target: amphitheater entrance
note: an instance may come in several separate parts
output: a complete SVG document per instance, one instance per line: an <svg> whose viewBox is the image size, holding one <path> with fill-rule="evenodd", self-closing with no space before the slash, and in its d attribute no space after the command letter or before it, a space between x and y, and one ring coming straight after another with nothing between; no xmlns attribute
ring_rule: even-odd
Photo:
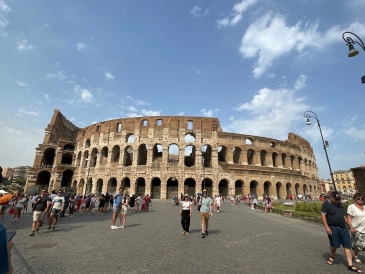
<svg viewBox="0 0 365 274"><path fill-rule="evenodd" d="M102 179L98 179L96 185L96 193L94 193L98 196L101 196L103 188L103 181Z"/></svg>
<svg viewBox="0 0 365 274"><path fill-rule="evenodd" d="M239 195L243 196L244 194L244 193L243 189L244 185L243 181L239 180L238 179L235 183L235 194L238 195Z"/></svg>
<svg viewBox="0 0 365 274"><path fill-rule="evenodd" d="M308 193L308 188L306 184L304 184L303 187L303 194L306 196Z"/></svg>
<svg viewBox="0 0 365 274"><path fill-rule="evenodd" d="M287 183L286 186L286 197L289 198L289 196L293 193L291 191L291 187L292 187L290 183Z"/></svg>
<svg viewBox="0 0 365 274"><path fill-rule="evenodd" d="M228 182L225 180L221 180L218 185L219 193L219 195L224 195L226 197L229 193L228 186Z"/></svg>
<svg viewBox="0 0 365 274"><path fill-rule="evenodd" d="M107 192L110 194L112 194L116 192L117 184L117 179L113 177L109 179L107 187Z"/></svg>
<svg viewBox="0 0 365 274"><path fill-rule="evenodd" d="M256 181L251 181L250 184L250 194L253 195L253 193L256 197L257 199L257 190L258 182Z"/></svg>
<svg viewBox="0 0 365 274"><path fill-rule="evenodd" d="M194 196L196 195L195 190L196 184L195 180L191 178L187 178L184 183L184 194L188 194L190 196Z"/></svg>
<svg viewBox="0 0 365 274"><path fill-rule="evenodd" d="M211 179L207 178L203 179L203 180L201 184L202 188L201 188L202 190L205 189L207 190L207 195L210 197L212 197L212 189L213 191L212 187L213 183Z"/></svg>
<svg viewBox="0 0 365 274"><path fill-rule="evenodd" d="M92 178L88 178L87 180L85 194L91 194L93 185L92 180Z"/></svg>
<svg viewBox="0 0 365 274"><path fill-rule="evenodd" d="M264 183L264 194L266 194L266 195L270 196L270 192L271 182L267 181Z"/></svg>
<svg viewBox="0 0 365 274"><path fill-rule="evenodd" d="M281 197L282 194L281 192L282 190L282 184L281 182L277 182L276 185L276 193L277 199L282 199L282 195Z"/></svg>
<svg viewBox="0 0 365 274"><path fill-rule="evenodd" d="M145 193L145 179L143 178L138 178L136 182L136 193L138 193L142 195L146 194Z"/></svg>
<svg viewBox="0 0 365 274"><path fill-rule="evenodd" d="M42 171L38 173L37 178L36 185L38 185L41 187L39 188L43 188L47 190L48 190L49 185L51 176L50 172L46 171ZM36 192L39 193L39 192L40 191Z"/></svg>
<svg viewBox="0 0 365 274"><path fill-rule="evenodd" d="M161 182L160 178L153 178L151 184L151 199L160 199L161 193Z"/></svg>
<svg viewBox="0 0 365 274"><path fill-rule="evenodd" d="M84 189L84 185L85 185L84 179L81 179L78 185L77 190L78 195L83 195L84 193L83 194Z"/></svg>
<svg viewBox="0 0 365 274"><path fill-rule="evenodd" d="M130 179L127 177L126 177L122 179L121 183L121 187L122 187L125 194L129 195L130 183Z"/></svg>
<svg viewBox="0 0 365 274"><path fill-rule="evenodd" d="M299 183L295 184L295 193L297 197L300 192L299 187L300 189L300 185L298 184Z"/></svg>
<svg viewBox="0 0 365 274"><path fill-rule="evenodd" d="M168 179L167 184L166 195L166 199L171 199L175 196L178 197L178 181L175 177L171 177L173 178Z"/></svg>
<svg viewBox="0 0 365 274"><path fill-rule="evenodd" d="M65 170L63 173L62 177L61 186L62 187L71 187L72 178L73 174L73 171L71 170Z"/></svg>

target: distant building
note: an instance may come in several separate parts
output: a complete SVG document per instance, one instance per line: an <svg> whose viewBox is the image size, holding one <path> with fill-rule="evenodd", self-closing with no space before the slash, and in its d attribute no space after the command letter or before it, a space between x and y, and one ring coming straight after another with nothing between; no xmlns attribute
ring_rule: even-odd
<svg viewBox="0 0 365 274"><path fill-rule="evenodd" d="M344 194L348 193L349 194L354 193L356 192L355 188L355 181L353 173L351 170L338 170L333 172L333 174L337 191L340 191L344 193Z"/></svg>
<svg viewBox="0 0 365 274"><path fill-rule="evenodd" d="M14 168L4 167L2 172L2 176L8 179L9 179L13 176Z"/></svg>
<svg viewBox="0 0 365 274"><path fill-rule="evenodd" d="M28 169L32 168L29 166L18 166L13 169L13 180L22 179L26 179L28 175Z"/></svg>
<svg viewBox="0 0 365 274"><path fill-rule="evenodd" d="M323 180L323 178L320 182L321 189L322 193L327 193L334 190L332 182L332 180Z"/></svg>
<svg viewBox="0 0 365 274"><path fill-rule="evenodd" d="M353 174L355 181L356 190L361 193L365 193L365 165L361 165L363 166L349 169L353 172Z"/></svg>

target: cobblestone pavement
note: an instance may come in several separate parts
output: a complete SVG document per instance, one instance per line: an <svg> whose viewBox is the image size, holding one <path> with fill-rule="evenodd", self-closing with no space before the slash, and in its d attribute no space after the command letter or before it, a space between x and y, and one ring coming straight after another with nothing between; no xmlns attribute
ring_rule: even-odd
<svg viewBox="0 0 365 274"><path fill-rule="evenodd" d="M285 217L273 213L263 214L261 210L253 210L242 204L233 207L228 203L223 204L221 213L214 213L210 220L209 234L205 239L201 239L199 212L194 207L190 235L181 235L179 208L166 201L154 201L150 212L136 213L127 215L127 226L123 229L111 230L111 213L92 216L75 214L74 218L61 218L55 231L45 232L46 226L41 229L39 235L30 238L31 214L24 214L19 222L12 224L10 214L0 221L9 231L16 230L12 255L15 273L342 273L347 272L343 249L339 250L333 266L326 265L329 247L328 239L321 225ZM365 260L360 254L360 259Z"/></svg>

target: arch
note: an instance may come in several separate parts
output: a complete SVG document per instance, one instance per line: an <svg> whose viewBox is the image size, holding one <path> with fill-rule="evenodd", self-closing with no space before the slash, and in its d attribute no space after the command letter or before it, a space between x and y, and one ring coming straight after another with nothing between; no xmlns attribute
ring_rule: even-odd
<svg viewBox="0 0 365 274"><path fill-rule="evenodd" d="M153 146L152 153L152 162L157 161L161 161L163 156L163 148L161 144L156 144Z"/></svg>
<svg viewBox="0 0 365 274"><path fill-rule="evenodd" d="M266 163L266 159L267 151L265 150L261 150L260 153L261 166L265 166L267 165Z"/></svg>
<svg viewBox="0 0 365 274"><path fill-rule="evenodd" d="M107 188L107 192L110 194L112 194L116 192L117 186L117 179L115 177L111 177L108 182Z"/></svg>
<svg viewBox="0 0 365 274"><path fill-rule="evenodd" d="M254 180L250 182L250 192L251 196L253 193L257 198L257 190L258 182Z"/></svg>
<svg viewBox="0 0 365 274"><path fill-rule="evenodd" d="M241 152L242 152L241 148L237 147L236 146L233 150L233 163L236 164L241 164Z"/></svg>
<svg viewBox="0 0 365 274"><path fill-rule="evenodd" d="M218 183L218 187L219 193L220 195L224 195L226 198L226 196L231 193L229 193L228 184L227 180L223 179Z"/></svg>
<svg viewBox="0 0 365 274"><path fill-rule="evenodd" d="M90 148L91 143L90 140L91 139L86 139L85 142L85 148Z"/></svg>
<svg viewBox="0 0 365 274"><path fill-rule="evenodd" d="M168 162L179 162L179 146L176 144L170 144L170 146L168 148Z"/></svg>
<svg viewBox="0 0 365 274"><path fill-rule="evenodd" d="M298 157L298 163L300 171L302 171L302 163L303 161L301 157Z"/></svg>
<svg viewBox="0 0 365 274"><path fill-rule="evenodd" d="M100 164L103 165L107 163L108 157L108 147L106 146L104 146L101 151L100 160Z"/></svg>
<svg viewBox="0 0 365 274"><path fill-rule="evenodd" d="M88 150L84 151L83 156L82 168L83 167L87 167L87 162L89 161L87 161L89 158L89 152Z"/></svg>
<svg viewBox="0 0 365 274"><path fill-rule="evenodd" d="M87 179L85 190L85 194L87 195L91 194L93 187L93 182L91 177Z"/></svg>
<svg viewBox="0 0 365 274"><path fill-rule="evenodd" d="M174 196L178 197L178 180L176 178L172 177L167 180L166 191L166 198L168 199L172 199Z"/></svg>
<svg viewBox="0 0 365 274"><path fill-rule="evenodd" d="M276 185L276 193L277 199L282 199L282 192L281 194L282 190L282 184L281 182L277 182Z"/></svg>
<svg viewBox="0 0 365 274"><path fill-rule="evenodd" d="M203 164L204 167L212 167L212 147L209 145L203 145L201 149Z"/></svg>
<svg viewBox="0 0 365 274"><path fill-rule="evenodd" d="M55 156L55 149L53 148L48 148L44 151L42 160L41 165L42 166L49 167L53 167L54 160Z"/></svg>
<svg viewBox="0 0 365 274"><path fill-rule="evenodd" d="M45 170L38 173L37 178L36 185L38 185L42 187L40 188L45 188L47 191L49 186L51 175L51 173Z"/></svg>
<svg viewBox="0 0 365 274"><path fill-rule="evenodd" d="M127 146L124 150L123 166L131 166L133 162L133 148L131 146Z"/></svg>
<svg viewBox="0 0 365 274"><path fill-rule="evenodd" d="M161 182L160 178L156 177L152 179L151 184L151 199L160 199L161 195Z"/></svg>
<svg viewBox="0 0 365 274"><path fill-rule="evenodd" d="M84 184L84 179L81 179L78 185L77 190L78 195L83 195L83 193L85 182Z"/></svg>
<svg viewBox="0 0 365 274"><path fill-rule="evenodd" d="M76 163L76 167L79 167L81 163L81 151L77 154Z"/></svg>
<svg viewBox="0 0 365 274"><path fill-rule="evenodd" d="M236 181L235 182L235 194L238 195L242 195L243 197L244 193L243 189L244 187L244 182L242 180L238 180Z"/></svg>
<svg viewBox="0 0 365 274"><path fill-rule="evenodd" d="M91 167L95 167L97 163L98 148L97 150L97 148L93 148L91 153L90 166Z"/></svg>
<svg viewBox="0 0 365 274"><path fill-rule="evenodd" d="M75 147L73 144L68 144L64 145L63 149L66 150L70 151L74 151Z"/></svg>
<svg viewBox="0 0 365 274"><path fill-rule="evenodd" d="M75 189L77 188L77 180L74 180L72 184L72 188Z"/></svg>
<svg viewBox="0 0 365 274"><path fill-rule="evenodd" d="M190 195L195 196L196 188L196 181L192 178L187 178L184 182L184 193L189 195L190 197Z"/></svg>
<svg viewBox="0 0 365 274"><path fill-rule="evenodd" d="M291 169L294 169L295 164L294 166L295 160L295 156L293 155L290 156Z"/></svg>
<svg viewBox="0 0 365 274"><path fill-rule="evenodd" d="M248 165L253 165L254 163L254 159L255 151L253 149L249 149L248 151L247 149L247 157Z"/></svg>
<svg viewBox="0 0 365 274"><path fill-rule="evenodd" d="M130 133L126 135L126 143L134 143L135 141L135 137L133 133Z"/></svg>
<svg viewBox="0 0 365 274"><path fill-rule="evenodd" d="M121 182L121 187L123 188L126 195L131 195L129 194L130 186L131 186L130 179L127 177L126 177L122 179Z"/></svg>
<svg viewBox="0 0 365 274"><path fill-rule="evenodd" d="M306 195L308 194L308 187L305 183L303 186L303 194Z"/></svg>
<svg viewBox="0 0 365 274"><path fill-rule="evenodd" d="M299 191L300 186L297 182L295 185L295 192L296 196L301 193Z"/></svg>
<svg viewBox="0 0 365 274"><path fill-rule="evenodd" d="M287 155L284 153L282 153L282 165L283 167L287 167L286 164L286 159Z"/></svg>
<svg viewBox="0 0 365 274"><path fill-rule="evenodd" d="M144 193L145 195L145 185L146 187L145 179L140 177L140 179L139 177L136 181L135 187L136 185L136 190L135 192L143 195Z"/></svg>
<svg viewBox="0 0 365 274"><path fill-rule="evenodd" d="M275 141L271 141L270 143L270 147L273 148L277 147L276 146L276 142Z"/></svg>
<svg viewBox="0 0 365 274"><path fill-rule="evenodd" d="M61 187L71 187L71 185L73 174L74 172L71 170L68 169L64 171L62 177L61 183Z"/></svg>
<svg viewBox="0 0 365 274"><path fill-rule="evenodd" d="M269 197L271 194L270 192L271 182L267 181L265 181L263 187L264 185L264 194L268 195Z"/></svg>
<svg viewBox="0 0 365 274"><path fill-rule="evenodd" d="M101 195L103 191L103 180L100 178L99 178L96 183L96 189L95 193L96 192L95 194L98 196L102 196Z"/></svg>
<svg viewBox="0 0 365 274"><path fill-rule="evenodd" d="M309 191L311 194L313 190L312 185L309 185Z"/></svg>
<svg viewBox="0 0 365 274"><path fill-rule="evenodd" d="M277 163L277 157L278 155L275 151L274 153L273 151L272 156L273 167L277 167L278 166Z"/></svg>
<svg viewBox="0 0 365 274"><path fill-rule="evenodd" d="M245 140L245 144L248 145L253 145L253 139L251 138L246 138Z"/></svg>
<svg viewBox="0 0 365 274"><path fill-rule="evenodd" d="M146 165L147 163L147 156L148 150L146 145L145 144L141 144L138 148L138 154L137 161L137 165Z"/></svg>
<svg viewBox="0 0 365 274"><path fill-rule="evenodd" d="M201 183L201 188L202 190L205 189L207 190L207 195L210 197L212 197L212 191L213 181L209 178L204 178Z"/></svg>
<svg viewBox="0 0 365 274"><path fill-rule="evenodd" d="M196 140L195 136L193 134L189 133L185 135L184 140L187 144L188 143L195 142Z"/></svg>
<svg viewBox="0 0 365 274"><path fill-rule="evenodd" d="M195 146L189 145L190 146L186 146L184 153L184 165L188 167L194 166L195 164L195 154L196 150Z"/></svg>
<svg viewBox="0 0 365 274"><path fill-rule="evenodd" d="M291 186L292 188L291 183L287 183L286 186L286 195L289 199L289 197L292 193L291 188Z"/></svg>
<svg viewBox="0 0 365 274"><path fill-rule="evenodd" d="M68 153L66 153L62 155L61 162L62 165L71 165L72 163L72 156L73 158L72 154Z"/></svg>
<svg viewBox="0 0 365 274"><path fill-rule="evenodd" d="M219 146L218 149L218 162L226 162L226 159L227 147L223 146Z"/></svg>
<svg viewBox="0 0 365 274"><path fill-rule="evenodd" d="M115 145L112 149L111 162L113 163L117 163L119 162L120 154L120 147L119 145Z"/></svg>

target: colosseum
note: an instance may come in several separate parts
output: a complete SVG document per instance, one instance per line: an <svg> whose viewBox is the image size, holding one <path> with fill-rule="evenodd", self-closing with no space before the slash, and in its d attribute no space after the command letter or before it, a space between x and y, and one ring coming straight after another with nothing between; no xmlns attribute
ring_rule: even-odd
<svg viewBox="0 0 365 274"><path fill-rule="evenodd" d="M201 192L204 187L210 195L244 195L252 192L260 198L264 192L277 198L285 198L291 194L306 193L318 194L318 171L313 150L308 141L293 133L288 133L288 140L282 141L266 137L224 132L217 118L176 116L164 116L115 119L94 124L84 128L78 128L65 118L59 110L55 110L50 123L45 130L44 142L38 145L33 166L29 172L25 192L29 193L38 192L40 188L46 188L50 191L60 189L81 194L115 192L120 185L131 195L135 193L148 194L155 199L169 199L181 193L195 194Z"/></svg>

